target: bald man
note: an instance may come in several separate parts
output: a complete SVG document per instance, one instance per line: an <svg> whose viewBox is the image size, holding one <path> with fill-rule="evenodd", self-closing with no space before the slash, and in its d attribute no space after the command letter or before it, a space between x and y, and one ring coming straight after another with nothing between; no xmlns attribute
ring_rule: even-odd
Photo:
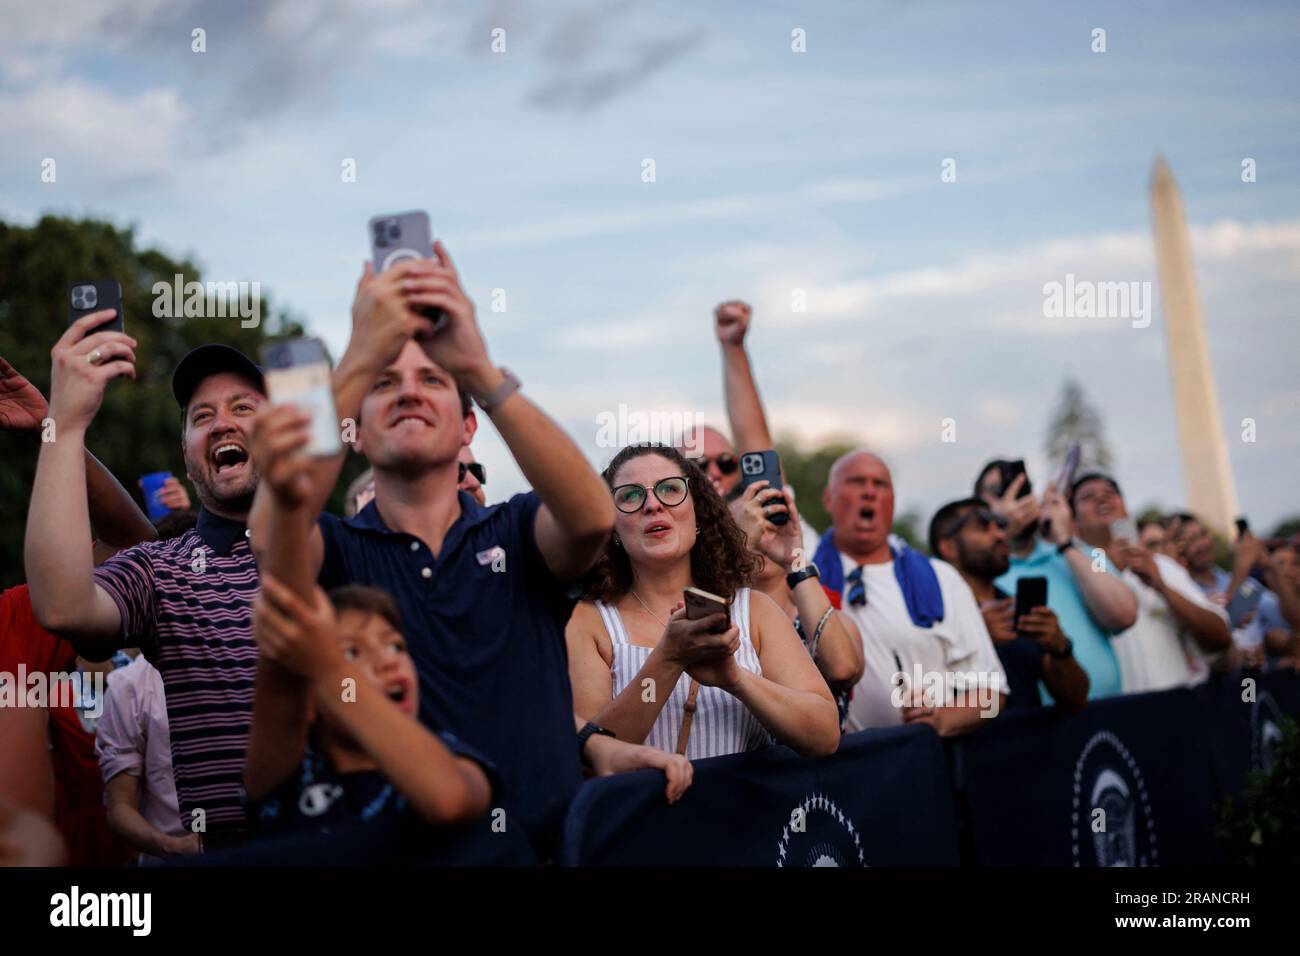
<svg viewBox="0 0 1300 956"><path fill-rule="evenodd" d="M849 706L849 728L854 729L918 722L929 724L943 737L970 732L1001 712L1006 700L1007 682L974 595L956 570L942 561L929 559L890 534L894 513L894 489L889 468L879 456L862 449L842 455L832 466L823 501L833 525L822 537L815 561L824 586L840 595L840 607L852 617L862 635L866 669Z"/></svg>

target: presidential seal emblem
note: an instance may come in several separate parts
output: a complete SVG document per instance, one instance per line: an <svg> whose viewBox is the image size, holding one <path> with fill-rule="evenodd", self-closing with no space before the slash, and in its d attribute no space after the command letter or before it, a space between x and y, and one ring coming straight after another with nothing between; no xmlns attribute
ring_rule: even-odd
<svg viewBox="0 0 1300 956"><path fill-rule="evenodd" d="M811 794L795 807L782 832L776 863L778 867L817 867L866 866L859 834L850 818L827 796L820 794Z"/></svg>
<svg viewBox="0 0 1300 956"><path fill-rule="evenodd" d="M1135 759L1118 737L1110 731L1098 731L1085 744L1076 762L1073 777L1073 805L1071 827L1074 866L1125 867L1157 865L1156 830L1145 782Z"/></svg>

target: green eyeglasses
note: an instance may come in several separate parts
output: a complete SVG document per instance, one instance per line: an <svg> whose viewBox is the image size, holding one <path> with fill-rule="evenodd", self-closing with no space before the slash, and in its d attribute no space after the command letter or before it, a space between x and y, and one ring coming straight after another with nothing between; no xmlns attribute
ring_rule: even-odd
<svg viewBox="0 0 1300 956"><path fill-rule="evenodd" d="M666 507L674 507L681 504L688 496L688 480L684 477L674 476L658 480L652 487L635 484L627 484L618 486L613 489L614 502L619 511L629 514L636 513L644 507L649 491L653 491L656 498Z"/></svg>

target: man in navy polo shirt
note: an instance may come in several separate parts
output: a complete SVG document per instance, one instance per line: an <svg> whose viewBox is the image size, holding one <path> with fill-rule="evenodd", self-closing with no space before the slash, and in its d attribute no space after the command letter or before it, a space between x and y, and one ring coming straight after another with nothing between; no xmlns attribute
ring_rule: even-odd
<svg viewBox="0 0 1300 956"><path fill-rule="evenodd" d="M86 543L91 537L84 467L84 437L111 378L134 375L134 340L122 333L90 331L113 315L106 310L75 322L54 348L50 411L56 427L55 440L42 446L27 524L26 564L33 607L43 627L69 640L84 658L102 661L119 647L139 646L162 674L166 693L176 783L183 824L209 847L245 831L241 791L242 759L249 731L256 652L251 623L251 604L258 587L256 566L246 538L245 520L259 479L248 454L254 415L265 399L261 372L244 354L223 345L204 345L185 355L173 374L173 393L182 410L181 437L187 472L201 504L196 527L178 538L129 547L95 569Z"/></svg>
<svg viewBox="0 0 1300 956"><path fill-rule="evenodd" d="M518 379L491 363L470 302L440 242L433 259L403 262L375 277L367 265L353 306L354 332L333 379L339 420L357 423L356 444L374 469L375 499L350 520L319 514L341 467L342 456L309 464L293 453L306 442L306 417L290 406L270 408L259 418L253 454L267 478L251 519L255 549L276 551L285 536L308 541L302 566L327 589L347 582L379 586L394 595L402 611L408 645L420 674L420 718L431 728L450 731L494 760L502 777L508 825L517 820L545 856L553 852L565 806L582 780L563 632L576 598L568 589L595 563L614 521L609 490L572 441L519 391ZM458 487L458 452L472 440L477 426L469 396L489 415L535 490L486 509ZM259 707L263 706L262 682L280 692L265 695L266 707L284 707L286 678L265 660L259 663ZM290 750L305 731L305 698L282 712ZM631 769L628 764L601 767L598 753L617 742L589 736L584 753L601 771ZM436 332L419 307L442 309L447 324Z"/></svg>

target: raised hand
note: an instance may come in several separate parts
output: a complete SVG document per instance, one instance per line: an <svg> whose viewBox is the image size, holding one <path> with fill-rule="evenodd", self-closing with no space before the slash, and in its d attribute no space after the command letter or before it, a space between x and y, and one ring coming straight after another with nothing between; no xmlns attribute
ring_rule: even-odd
<svg viewBox="0 0 1300 956"><path fill-rule="evenodd" d="M291 405L260 407L254 420L251 448L251 455L254 466L281 506L288 509L296 509L305 503L312 491L312 468L310 460L301 452L310 439L310 415Z"/></svg>
<svg viewBox="0 0 1300 956"><path fill-rule="evenodd" d="M440 240L433 245L434 257L430 268L403 280L402 289L408 303L413 307L433 307L441 310L446 317L445 324L435 333L416 335L429 358L452 375L460 386L475 395L485 395L500 376L491 364L484 339L475 319L475 307L463 288L454 264Z"/></svg>
<svg viewBox="0 0 1300 956"><path fill-rule="evenodd" d="M264 572L261 579L262 590L254 605L254 631L259 651L280 666L310 680L330 670L343 660L337 634L337 617L327 597L318 586L313 589L312 603L308 603L272 575Z"/></svg>
<svg viewBox="0 0 1300 956"><path fill-rule="evenodd" d="M718 305L715 309L715 331L720 343L725 346L742 346L747 333L752 313L751 307L745 302L738 300L729 300Z"/></svg>
<svg viewBox="0 0 1300 956"><path fill-rule="evenodd" d="M769 487L770 483L764 479L755 482L746 488L743 494L729 505L733 518L744 533L749 550L757 550L765 536L770 536L779 530L771 520L772 515L786 510L781 492Z"/></svg>
<svg viewBox="0 0 1300 956"><path fill-rule="evenodd" d="M0 356L0 430L23 431L37 431L48 414L48 404L37 388Z"/></svg>
<svg viewBox="0 0 1300 956"><path fill-rule="evenodd" d="M186 488L176 477L172 476L166 479L158 493L158 501L164 506L173 511L188 511L192 505L190 497Z"/></svg>
<svg viewBox="0 0 1300 956"><path fill-rule="evenodd" d="M122 332L111 331L93 332L94 328L111 319L117 313L112 308L89 314L71 324L51 350L52 372L49 413L60 430L84 430L91 423L101 404L107 383L117 377L125 375L134 380L136 376L134 351L136 340Z"/></svg>

